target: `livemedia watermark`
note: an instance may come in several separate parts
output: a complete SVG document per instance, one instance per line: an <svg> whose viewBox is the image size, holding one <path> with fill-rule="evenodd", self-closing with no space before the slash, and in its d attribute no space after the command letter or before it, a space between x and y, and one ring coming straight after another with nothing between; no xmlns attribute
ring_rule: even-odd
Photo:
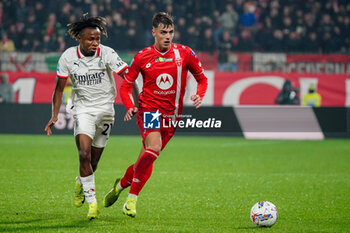
<svg viewBox="0 0 350 233"><path fill-rule="evenodd" d="M202 119L193 118L192 115L180 115L176 117L168 115L162 115L158 110L155 112L143 112L143 129L154 129L169 128L176 127L174 128L195 129L218 129L222 127L222 121L213 117L212 118Z"/></svg>

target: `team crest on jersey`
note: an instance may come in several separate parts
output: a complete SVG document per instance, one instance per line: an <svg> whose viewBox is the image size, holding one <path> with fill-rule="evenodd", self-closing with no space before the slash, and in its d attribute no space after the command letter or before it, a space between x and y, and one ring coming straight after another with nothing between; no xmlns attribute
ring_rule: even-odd
<svg viewBox="0 0 350 233"><path fill-rule="evenodd" d="M175 62L177 66L181 66L182 64L182 58L177 58L176 57Z"/></svg>

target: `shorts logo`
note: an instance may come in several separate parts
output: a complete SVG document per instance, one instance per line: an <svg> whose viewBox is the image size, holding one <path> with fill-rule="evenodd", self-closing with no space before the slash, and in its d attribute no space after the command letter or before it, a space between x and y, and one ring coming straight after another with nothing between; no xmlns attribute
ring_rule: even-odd
<svg viewBox="0 0 350 233"><path fill-rule="evenodd" d="M161 124L160 118L161 114L158 109L156 112L144 112L143 115L143 128L146 129L160 129L160 122Z"/></svg>
<svg viewBox="0 0 350 233"><path fill-rule="evenodd" d="M160 75L157 78L156 83L159 88L163 90L166 90L170 88L173 84L173 77L170 75L165 73Z"/></svg>

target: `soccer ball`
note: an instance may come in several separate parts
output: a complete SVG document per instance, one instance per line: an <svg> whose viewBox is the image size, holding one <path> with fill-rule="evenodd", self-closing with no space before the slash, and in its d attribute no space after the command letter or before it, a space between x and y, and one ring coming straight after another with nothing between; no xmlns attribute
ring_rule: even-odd
<svg viewBox="0 0 350 233"><path fill-rule="evenodd" d="M250 217L251 221L257 226L271 227L272 226L276 223L278 216L277 208L276 207L273 203L266 201L261 201L259 202L258 202L253 206L251 210Z"/></svg>

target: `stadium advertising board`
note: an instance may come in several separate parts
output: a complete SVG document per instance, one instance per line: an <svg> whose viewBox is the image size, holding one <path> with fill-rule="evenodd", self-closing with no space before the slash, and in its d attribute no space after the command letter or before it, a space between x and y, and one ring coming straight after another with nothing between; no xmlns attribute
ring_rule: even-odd
<svg viewBox="0 0 350 233"><path fill-rule="evenodd" d="M191 124L187 127L180 127L181 121L177 121L178 127L176 135L241 136L251 139L315 139L319 140L328 137L335 137L350 138L350 118L348 117L350 113L350 108L338 107L326 107L316 108L296 106L247 106L223 107L203 107L196 109L193 107L184 107L182 115L184 120ZM0 134L46 134L44 128L51 115L51 104L2 104L0 108ZM136 118L133 118L131 122L124 122L125 107L121 105L115 105L115 123L112 128L111 135L139 135L139 129L136 123ZM58 115L58 120L52 128L54 134L65 134L72 135L73 131L73 117L66 110L65 105L62 105ZM216 127L219 121L221 126ZM152 118L148 123L152 122Z"/></svg>
<svg viewBox="0 0 350 233"><path fill-rule="evenodd" d="M298 88L300 98L307 93L310 84L314 84L322 97L322 106L350 106L350 75L309 74L287 73L281 73L277 72L269 73L236 73L207 71L206 74L208 78L208 91L203 101L203 105L208 106L258 105L274 105L274 101L282 87L285 80L288 79L292 81L294 87ZM55 86L56 74L52 72L43 73L33 72L7 72L10 78L9 81L13 84L16 94L15 103L51 103L52 95ZM184 99L185 105L191 105L188 94L194 93L196 88L196 82L190 77L187 94ZM117 87L122 83L122 78L116 78L116 83ZM121 104L119 93L114 103Z"/></svg>
<svg viewBox="0 0 350 233"><path fill-rule="evenodd" d="M15 103L51 103L52 99L52 95L55 87L56 77L56 72L6 72L9 76L9 82L13 85L15 92ZM120 78L115 78L117 86L120 86L122 79ZM119 94L116 99L116 103L122 103Z"/></svg>
<svg viewBox="0 0 350 233"><path fill-rule="evenodd" d="M293 84L294 88L297 88L300 98L306 94L311 83L315 85L318 93L322 96L322 106L350 106L350 75L344 75L311 74L285 73L281 73L275 72L273 73L215 73L214 84L213 104L219 106L246 105L274 105L274 101L281 89L286 79L289 79Z"/></svg>
<svg viewBox="0 0 350 233"><path fill-rule="evenodd" d="M278 54L274 53L254 53L252 61L253 61L253 70L256 72L272 72L270 71L279 72L293 73L322 74L350 74L350 55L331 55L309 54L286 54L282 53Z"/></svg>

